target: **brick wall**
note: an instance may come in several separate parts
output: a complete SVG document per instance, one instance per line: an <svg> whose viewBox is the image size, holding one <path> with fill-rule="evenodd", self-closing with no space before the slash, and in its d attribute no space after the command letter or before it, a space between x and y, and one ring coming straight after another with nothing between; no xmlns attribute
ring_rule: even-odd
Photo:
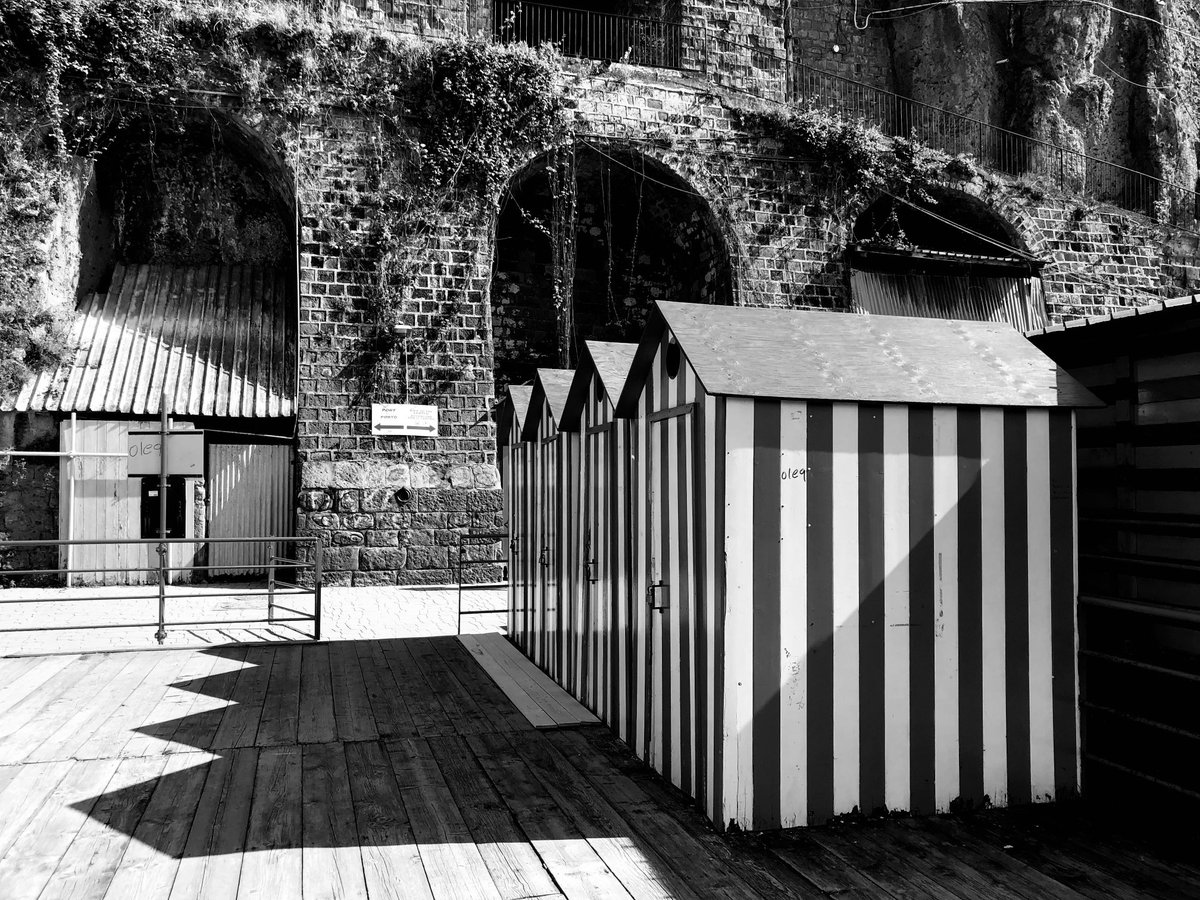
<svg viewBox="0 0 1200 900"><path fill-rule="evenodd" d="M299 531L329 538L331 580L364 584L444 582L453 578L455 530L500 525L494 434L488 413L495 389L493 365L517 359L554 366L553 318L549 313L549 258L547 238L505 219L493 230L497 207L445 224L421 258L421 272L403 299L402 319L413 326L412 347L424 347L434 320L453 310L442 353L410 352L408 368L397 363L376 400L434 402L443 409L437 438L381 439L369 434L369 400L360 396L353 377L357 343L369 332L357 275L319 227L326 192L315 190L302 200L304 227L302 247L299 447L302 460L298 515ZM753 99L635 67L615 65L602 72L581 64L565 74L581 149L615 154L632 166L641 158L657 183L647 195L642 224L655 235L644 276L629 283L638 316L652 297L688 295L702 301L724 293L739 304L846 309L850 303L843 249L853 215L842 209L831 216L820 203L823 182L806 162L779 157L770 144L735 132L732 109ZM1084 208L1074 200L1050 197L995 177L959 187L975 193L1013 227L1030 250L1052 260L1044 275L1049 309L1053 318L1092 314L1103 307L1139 302L1188 276L1186 265L1163 263L1160 238L1146 222L1118 211ZM604 330L607 278L598 234L607 224L596 177L581 177L578 201L580 323L596 337L634 337ZM319 185L354 182L366 165L363 123L348 115L309 127L301 150ZM720 272L717 257L728 255L728 288L709 277L684 285L681 271L658 277L676 249L699 270ZM539 161L532 157L510 161L518 193ZM499 564L474 569L477 578L501 577ZM512 237L516 243L498 251L495 237ZM495 555L497 547L472 552Z"/></svg>

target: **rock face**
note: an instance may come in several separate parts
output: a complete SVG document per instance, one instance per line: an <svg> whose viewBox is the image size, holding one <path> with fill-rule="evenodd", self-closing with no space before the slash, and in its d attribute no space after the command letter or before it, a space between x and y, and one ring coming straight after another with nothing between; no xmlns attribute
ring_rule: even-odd
<svg viewBox="0 0 1200 900"><path fill-rule="evenodd" d="M1148 172L1189 188L1195 187L1197 125L1193 111L1200 96L1200 43L1192 36L1200 10L1197 0L1150 1L1140 14L1166 23L1166 28L1100 5L1064 4L965 4L902 18L872 19L872 27L885 29L894 89L901 94L1068 148Z"/></svg>

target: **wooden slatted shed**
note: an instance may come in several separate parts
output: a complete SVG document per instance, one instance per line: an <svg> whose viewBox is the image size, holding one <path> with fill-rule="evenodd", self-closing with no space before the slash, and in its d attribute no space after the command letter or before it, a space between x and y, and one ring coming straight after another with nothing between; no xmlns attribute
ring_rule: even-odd
<svg viewBox="0 0 1200 900"><path fill-rule="evenodd" d="M581 570L577 573L575 649L575 695L626 740L629 732L629 684L625 676L632 647L628 642L631 605L628 572L630 543L629 420L615 417L615 405L624 387L637 344L586 341L562 416L561 428L580 434L580 513Z"/></svg>
<svg viewBox="0 0 1200 900"><path fill-rule="evenodd" d="M527 416L532 393L532 386L510 385L496 412L498 456L505 516L509 534L508 558L509 570L508 636L519 646L525 646L525 615L530 603L529 595L533 581L531 566L536 563L536 557L528 551L532 541L528 529L533 500L530 494L533 482L529 471L533 457L530 443L522 440L521 431Z"/></svg>
<svg viewBox="0 0 1200 900"><path fill-rule="evenodd" d="M991 323L660 303L652 314L616 413L635 417L633 597L649 596L633 616L634 750L700 803L714 822L755 829L822 823L838 814L887 810L942 811L957 803L1006 805L1074 794L1078 788L1074 430L1073 408L1096 399L1009 326Z"/></svg>
<svg viewBox="0 0 1200 900"><path fill-rule="evenodd" d="M559 425L573 375L573 370L537 369L528 411L521 433L522 440L532 444L527 475L532 501L523 530L531 537L526 551L532 556L526 618L519 632L525 636L524 653L562 684L569 684L565 676L572 670L573 656L567 635L572 625L570 604L578 565L577 524L579 434L561 430Z"/></svg>

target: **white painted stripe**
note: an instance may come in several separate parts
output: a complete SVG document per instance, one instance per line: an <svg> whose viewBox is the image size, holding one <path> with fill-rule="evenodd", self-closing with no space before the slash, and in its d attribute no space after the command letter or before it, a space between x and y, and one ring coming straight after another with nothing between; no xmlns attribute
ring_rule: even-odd
<svg viewBox="0 0 1200 900"><path fill-rule="evenodd" d="M833 542L833 680L835 701L833 719L834 779L834 811L838 814L850 812L859 802L860 773L859 722L859 608L858 423L859 405L849 403L834 403L832 410L832 475L833 491L832 530Z"/></svg>
<svg viewBox="0 0 1200 900"><path fill-rule="evenodd" d="M780 809L782 828L807 825L807 730L806 726L807 682L807 538L808 521L806 476L807 462L807 407L806 403L783 401L780 406L780 582L781 590L780 621L780 693L780 767Z"/></svg>
<svg viewBox="0 0 1200 900"><path fill-rule="evenodd" d="M884 579L885 802L890 810L911 809L911 759L910 660L909 493L909 406L889 404L884 407Z"/></svg>
<svg viewBox="0 0 1200 900"><path fill-rule="evenodd" d="M648 404L647 395L643 392L640 401L639 417L633 425L636 437L634 456L632 491L637 497L636 521L633 545L635 578L631 607L637 626L634 667L635 676L634 709L635 752L645 760L646 756L645 704L647 679L646 662L648 614L645 599L649 576L646 550L649 525L648 500L648 427L647 422Z"/></svg>
<svg viewBox="0 0 1200 900"><path fill-rule="evenodd" d="M698 728L700 717L696 705L697 662L696 639L698 592L701 588L697 578L699 553L696 534L697 508L702 496L698 489L696 465L696 431L697 413L692 414L680 420L680 427L684 429L687 475L686 493L687 505L687 518L683 526L686 533L688 565L685 575L688 586L687 628L681 637L688 647L688 666L685 689L688 693L689 723L689 771L691 775L690 789L693 796L699 796L698 786L702 775L697 771L698 759L698 743L702 738ZM683 401L697 401L697 384L694 371L685 358L683 366Z"/></svg>
<svg viewBox="0 0 1200 900"><path fill-rule="evenodd" d="M726 809L721 821L731 819L748 823L753 819L752 750L753 682L752 637L753 591L753 512L754 402L749 399L729 397L726 401L726 517L725 522L726 606L724 794Z"/></svg>
<svg viewBox="0 0 1200 900"><path fill-rule="evenodd" d="M958 640L959 628L958 503L959 499L957 429L958 413L956 408L939 406L933 408L933 490L935 573L934 666L935 674L934 711L935 727L935 801L939 812L948 811L950 804L959 794L959 717Z"/></svg>
<svg viewBox="0 0 1200 900"><path fill-rule="evenodd" d="M718 544L715 525L716 503L725 500L716 496L716 399L706 394L703 399L705 412L704 418L705 426L704 443L706 480L702 488L706 499L704 519L706 559L705 590L704 594L706 631L705 636L706 668L705 698L706 708L706 731L702 738L705 742L706 751L705 796L708 800L707 809L711 820L721 822L721 811L715 808L714 786L720 774L715 771L717 737L715 720L716 668L717 653L724 650L716 646L717 620L717 573L723 547Z"/></svg>
<svg viewBox="0 0 1200 900"><path fill-rule="evenodd" d="M1007 804L1006 702L1005 617L1006 586L1005 581L1005 504L1004 500L1003 409L981 409L982 605L983 717L984 789L994 804L1002 806Z"/></svg>
<svg viewBox="0 0 1200 900"><path fill-rule="evenodd" d="M1080 680L1079 665L1080 633L1078 617L1079 576L1078 565L1079 532L1078 527L1078 456L1076 450L1078 444L1077 421L1077 412L1071 410L1071 450L1070 455L1072 471L1071 475L1070 494L1072 501L1072 544L1069 550L1073 566L1072 594L1074 611L1072 618L1074 641L1075 694L1071 707L1075 717L1076 779L1075 783L1077 787L1082 786L1081 775L1081 723L1078 709Z"/></svg>
<svg viewBox="0 0 1200 900"><path fill-rule="evenodd" d="M1031 794L1034 801L1052 799L1055 786L1053 724L1053 708L1050 519L1049 414L1046 409L1027 411L1027 467L1029 639L1030 741Z"/></svg>
<svg viewBox="0 0 1200 900"><path fill-rule="evenodd" d="M662 613L662 624L669 629L669 658L664 661L670 674L669 720L670 732L670 781L678 787L682 787L681 768L681 693L682 689L681 646L682 595L686 577L682 565L681 541L686 536L678 515L682 475L678 449L678 440L681 417L675 417L655 425L667 442L667 505L663 511L668 525L668 557L665 568L668 609Z"/></svg>

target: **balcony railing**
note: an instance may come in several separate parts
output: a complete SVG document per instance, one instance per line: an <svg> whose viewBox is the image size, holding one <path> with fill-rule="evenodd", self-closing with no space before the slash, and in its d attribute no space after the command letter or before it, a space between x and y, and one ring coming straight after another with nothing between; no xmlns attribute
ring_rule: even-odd
<svg viewBox="0 0 1200 900"><path fill-rule="evenodd" d="M787 96L793 101L827 107L846 117L861 119L892 136L913 137L927 146L955 154L967 154L987 170L1018 177L1029 177L1049 189L1101 201L1192 231L1200 217L1200 198L1195 191L1142 172L946 110L800 63L767 53L763 48L740 44L732 36L696 26L511 0L493 0L493 34L500 42L553 43L567 56L616 61L696 72L720 83L723 74L709 63L732 53L773 64L787 71Z"/></svg>
<svg viewBox="0 0 1200 900"><path fill-rule="evenodd" d="M892 136L912 137L928 146L955 154L967 154L987 169L1015 176L1031 176L1057 190L1093 198L1176 225L1189 226L1200 214L1196 192L1141 172L870 86L798 63L792 66L792 96L797 100L836 110L842 115L861 119Z"/></svg>
<svg viewBox="0 0 1200 900"><path fill-rule="evenodd" d="M675 22L595 12L516 0L493 0L493 35L503 43L525 42L533 46L549 43L558 46L564 55L581 58L625 62L637 65L679 69L682 64L682 26Z"/></svg>

